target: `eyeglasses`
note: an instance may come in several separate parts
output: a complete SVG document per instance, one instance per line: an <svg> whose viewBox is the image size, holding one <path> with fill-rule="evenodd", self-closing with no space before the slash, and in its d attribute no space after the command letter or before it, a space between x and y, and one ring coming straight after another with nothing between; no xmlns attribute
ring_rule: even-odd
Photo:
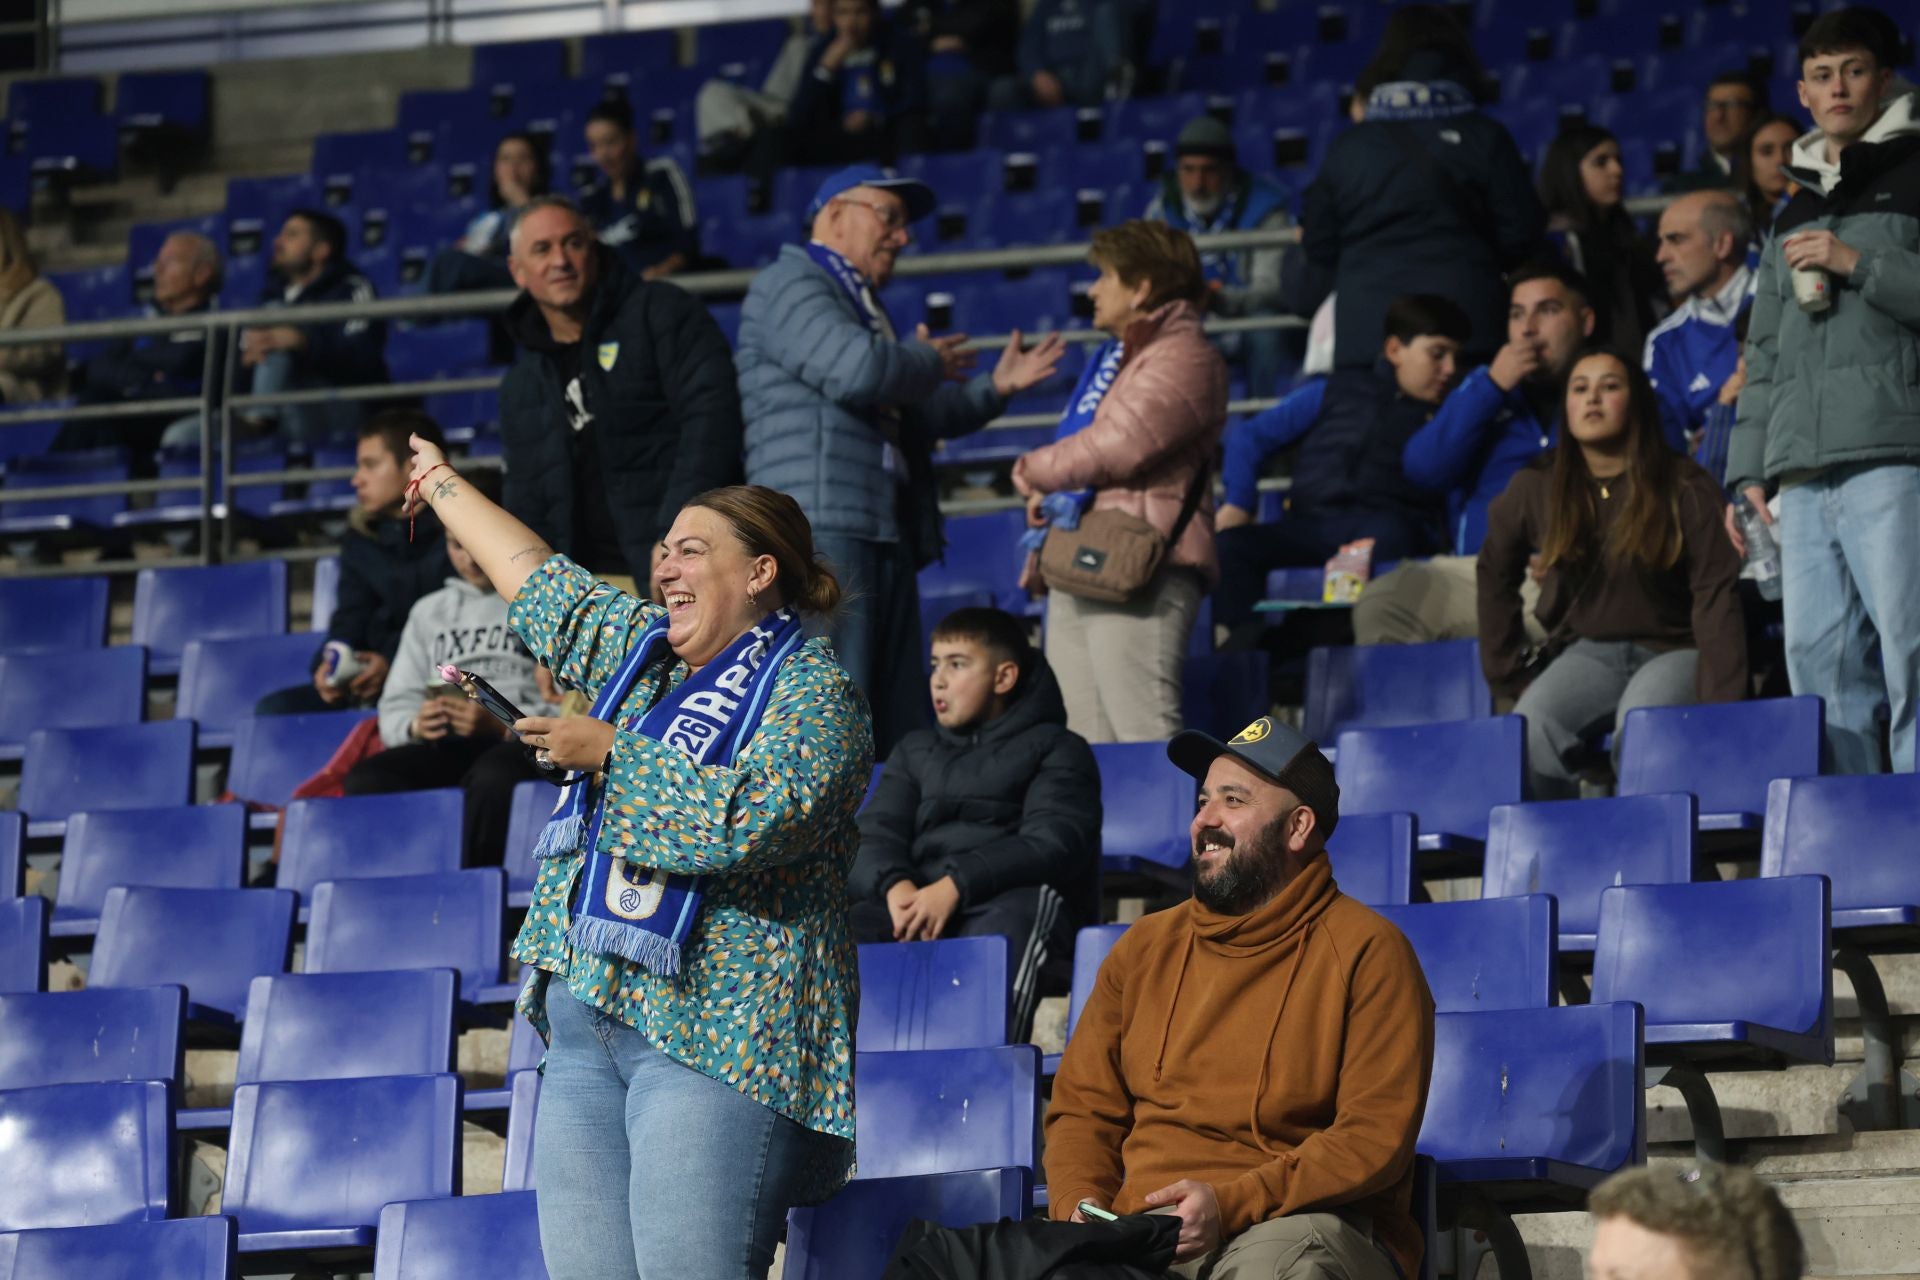
<svg viewBox="0 0 1920 1280"><path fill-rule="evenodd" d="M863 207L873 214L887 233L891 234L906 230L908 225L908 221L903 211L893 206L882 205L872 202L843 196L838 198L842 202Z"/></svg>

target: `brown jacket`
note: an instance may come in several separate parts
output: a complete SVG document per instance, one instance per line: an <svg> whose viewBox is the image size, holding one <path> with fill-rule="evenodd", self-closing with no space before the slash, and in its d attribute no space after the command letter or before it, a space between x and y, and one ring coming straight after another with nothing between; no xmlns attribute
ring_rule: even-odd
<svg viewBox="0 0 1920 1280"><path fill-rule="evenodd" d="M1265 906L1241 918L1216 914L1193 901L1143 918L1126 931L1104 964L1060 1066L1046 1123L1046 1168L1052 1216L1066 1219L1084 1198L1127 1214L1145 1209L1144 1197L1185 1177L1211 1183L1219 1200L1224 1240L1277 1216L1342 1208L1366 1223L1408 1276L1418 1274L1423 1242L1410 1212L1413 1160L1434 1054L1434 1005L1418 961L1406 939L1376 913L1338 892L1327 860L1321 856Z"/></svg>
<svg viewBox="0 0 1920 1280"><path fill-rule="evenodd" d="M1680 560L1669 570L1654 572L1605 562L1594 568L1556 566L1545 574L1535 615L1548 634L1541 656L1549 662L1575 640L1630 641L1658 652L1697 648L1696 697L1701 702L1734 701L1747 696L1748 670L1745 626L1737 588L1741 565L1722 527L1726 500L1717 482L1691 459L1676 459L1677 512L1682 542ZM1545 541L1551 500L1551 472L1543 462L1520 471L1489 507L1487 533L1479 553L1477 574L1479 635L1484 674L1494 690L1517 696L1534 668L1529 666L1519 592L1531 556ZM1624 504L1623 481L1615 481L1597 502L1599 536L1603 537Z"/></svg>
<svg viewBox="0 0 1920 1280"><path fill-rule="evenodd" d="M1186 301L1165 304L1126 330L1124 359L1092 422L1073 435L1030 452L1015 462L1014 475L1035 491L1047 493L1094 488L1093 510L1119 509L1170 534L1197 471L1211 470L1225 423L1228 375L1224 361L1202 332L1200 314ZM1166 562L1199 570L1210 588L1219 578L1213 531L1211 486L1207 486L1195 515L1169 553Z"/></svg>
<svg viewBox="0 0 1920 1280"><path fill-rule="evenodd" d="M57 398L67 390L63 349L58 343L0 347L0 403L23 404ZM22 289L0 302L0 330L28 330L59 327L66 323L63 299L55 287L43 276L37 276Z"/></svg>

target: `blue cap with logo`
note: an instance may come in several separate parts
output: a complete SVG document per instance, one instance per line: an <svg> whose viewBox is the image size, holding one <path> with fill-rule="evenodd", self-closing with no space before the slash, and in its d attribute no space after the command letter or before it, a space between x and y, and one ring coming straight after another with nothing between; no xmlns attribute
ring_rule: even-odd
<svg viewBox="0 0 1920 1280"><path fill-rule="evenodd" d="M1339 791L1332 765L1313 742L1295 728L1270 716L1261 716L1224 743L1210 735L1190 729L1177 734L1168 742L1168 757L1178 768L1203 781L1213 761L1228 753L1278 785L1294 793L1315 815L1322 835L1330 835L1337 822Z"/></svg>
<svg viewBox="0 0 1920 1280"><path fill-rule="evenodd" d="M859 164L842 169L826 179L816 193L807 211L808 220L817 216L829 202L859 187L870 187L894 193L903 201L909 221L916 221L933 212L937 202L933 190L925 183L913 178L901 176L892 169L873 164Z"/></svg>

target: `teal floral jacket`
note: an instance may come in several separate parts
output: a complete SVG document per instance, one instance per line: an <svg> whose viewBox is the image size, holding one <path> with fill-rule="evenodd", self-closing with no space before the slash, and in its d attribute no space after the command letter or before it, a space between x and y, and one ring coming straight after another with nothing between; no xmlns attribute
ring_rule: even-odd
<svg viewBox="0 0 1920 1280"><path fill-rule="evenodd" d="M633 1025L660 1051L810 1128L851 1141L854 1133L853 1034L859 999L856 951L847 927L847 876L858 848L856 818L872 769L871 719L865 700L822 639L796 649L779 674L761 723L732 766L696 766L678 750L621 728L686 677L685 663L657 664L643 671L618 711L606 810L597 849L645 867L704 876L703 903L676 977L658 975L619 957L571 949L569 904L584 860L574 855L542 862L529 911L511 954L530 969L518 1008L545 1037L547 984L557 975L577 999ZM595 696L660 608L614 589L564 557L553 556L525 582L509 609L512 628L563 683Z"/></svg>

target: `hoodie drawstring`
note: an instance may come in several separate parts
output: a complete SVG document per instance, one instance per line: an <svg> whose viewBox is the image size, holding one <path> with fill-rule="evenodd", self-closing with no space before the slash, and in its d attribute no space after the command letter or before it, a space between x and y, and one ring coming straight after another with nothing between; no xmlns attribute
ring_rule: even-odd
<svg viewBox="0 0 1920 1280"><path fill-rule="evenodd" d="M1160 1081L1172 1024L1195 945L1195 933L1190 927L1187 932L1187 938L1171 999L1167 1002L1167 1012L1153 1068L1153 1080Z"/></svg>
<svg viewBox="0 0 1920 1280"><path fill-rule="evenodd" d="M1249 1127L1256 1146L1263 1155L1273 1158L1283 1154L1268 1146L1261 1133L1258 1118L1258 1108L1270 1077L1270 1068L1274 1045L1279 1027L1293 987L1301 968L1316 922L1310 920L1306 925L1285 983L1281 992L1266 1039L1266 1052L1262 1055L1261 1066L1250 1100Z"/></svg>

